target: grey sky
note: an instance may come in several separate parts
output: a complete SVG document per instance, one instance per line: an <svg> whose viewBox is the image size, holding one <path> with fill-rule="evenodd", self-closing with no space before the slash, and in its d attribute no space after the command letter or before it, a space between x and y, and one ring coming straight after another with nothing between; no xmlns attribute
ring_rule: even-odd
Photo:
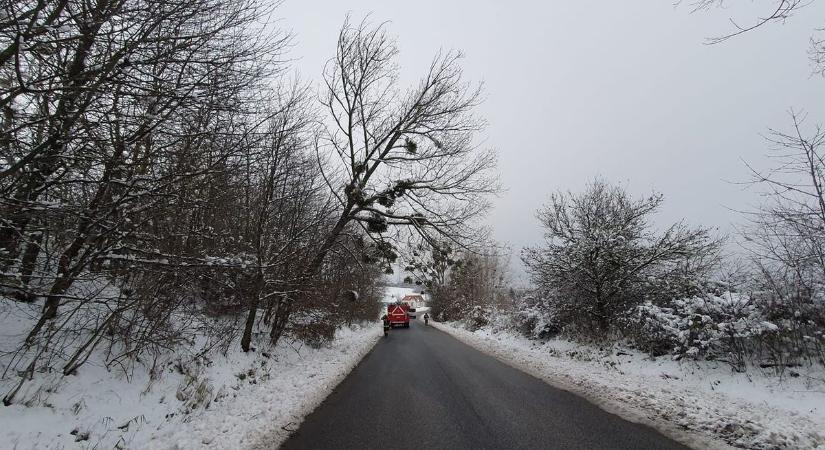
<svg viewBox="0 0 825 450"><path fill-rule="evenodd" d="M786 112L790 107L810 112L810 123L825 122L825 79L812 76L806 53L811 30L825 25L825 6L822 1L809 6L784 25L773 25L716 46L703 45L704 38L730 31L729 16L745 20L761 12L757 7L769 2L740 2L746 7L691 14L687 6L677 7L667 0L546 2L502 1L391 1L382 0L318 1L287 0L277 11L281 26L293 29L298 41L291 56L299 58L295 65L305 79L318 80L324 62L334 54L336 34L348 11L358 20L370 12L374 21L390 20L389 31L398 37L403 77L409 81L420 75L439 48L463 49L467 78L485 82L486 100L479 112L489 121L484 142L498 150L502 183L508 190L497 200L488 220L497 238L517 251L542 239L534 213L554 189L580 190L594 175L625 184L637 196L656 188L667 200L659 221L686 220L728 231L742 218L727 208L743 209L757 200L755 194L729 182L746 180L748 175L741 158L764 167L767 147L760 135L769 127L784 128L790 124Z"/></svg>

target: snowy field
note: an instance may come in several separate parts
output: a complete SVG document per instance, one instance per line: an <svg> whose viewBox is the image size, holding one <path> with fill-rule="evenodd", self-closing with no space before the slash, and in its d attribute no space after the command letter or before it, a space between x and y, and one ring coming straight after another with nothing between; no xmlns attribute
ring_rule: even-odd
<svg viewBox="0 0 825 450"><path fill-rule="evenodd" d="M63 376L59 373L37 373L32 381L26 383L16 403L10 406L0 406L0 449L85 448L189 449L194 448L235 449L241 448L276 447L331 391L375 344L380 336L380 323L365 326L341 329L329 345L316 350L285 337L276 348L258 347L257 351L244 354L234 347L225 355L215 351L194 360L169 356L163 363L162 375L150 379L148 370L139 366L128 378L115 368L110 371L92 361L81 367L76 375ZM0 322L0 345L16 344L14 314L2 314ZM7 393L20 377L10 375L0 381L0 390Z"/></svg>
<svg viewBox="0 0 825 450"><path fill-rule="evenodd" d="M487 329L471 332L454 324L433 324L438 328L477 348L556 386L583 396L607 410L633 421L648 424L695 448L806 449L825 449L825 370L788 372L783 379L759 373L735 374L726 364L707 362L676 362L666 358L652 359L646 355L618 347L599 349L560 340L544 342L532 341L505 331L494 333Z"/></svg>

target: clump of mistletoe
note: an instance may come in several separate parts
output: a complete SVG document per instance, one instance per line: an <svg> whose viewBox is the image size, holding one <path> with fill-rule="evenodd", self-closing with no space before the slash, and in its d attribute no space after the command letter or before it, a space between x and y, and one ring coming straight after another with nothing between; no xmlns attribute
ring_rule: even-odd
<svg viewBox="0 0 825 450"><path fill-rule="evenodd" d="M429 244L421 243L414 246L412 251L410 260L405 269L408 274L404 280L405 283L423 285L430 289L445 285L448 273L451 269L461 267L462 261L457 253L449 243L439 243Z"/></svg>

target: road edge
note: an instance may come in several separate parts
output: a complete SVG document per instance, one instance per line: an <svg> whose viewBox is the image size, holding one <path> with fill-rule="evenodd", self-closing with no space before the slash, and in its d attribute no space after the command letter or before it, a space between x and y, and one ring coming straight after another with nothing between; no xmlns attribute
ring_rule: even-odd
<svg viewBox="0 0 825 450"><path fill-rule="evenodd" d="M369 335L363 346L359 348L355 355L343 369L330 381L322 385L316 390L310 393L305 400L299 407L282 417L274 418L271 428L264 433L253 443L246 448L250 450L268 450L280 448L282 444L288 440L291 435L299 429L305 418L317 409L336 389L374 348L380 340L382 335L380 327L380 323L376 322L375 332Z"/></svg>
<svg viewBox="0 0 825 450"><path fill-rule="evenodd" d="M584 387L540 371L536 368L523 364L509 357L506 353L499 351L491 345L483 346L474 341L467 339L461 332L471 333L466 330L462 330L446 324L431 321L430 324L436 329L483 353L492 357L503 363L538 379L555 388L563 390L582 398L606 412L617 416L627 421L647 426L684 445L697 450L734 450L735 448L724 441L706 434L684 429L672 422L657 418L651 418L638 408L628 403L619 402L612 398L606 398L595 394Z"/></svg>

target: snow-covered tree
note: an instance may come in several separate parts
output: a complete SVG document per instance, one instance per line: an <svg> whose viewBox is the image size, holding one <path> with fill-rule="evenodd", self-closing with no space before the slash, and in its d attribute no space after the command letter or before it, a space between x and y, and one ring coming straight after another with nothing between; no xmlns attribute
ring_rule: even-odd
<svg viewBox="0 0 825 450"><path fill-rule="evenodd" d="M537 213L545 232L545 241L542 246L524 249L522 257L535 285L543 295L548 297L554 312L562 322L574 324L583 332L595 335L610 331L617 318L645 300L659 296L662 289L675 280L684 281L679 287L684 295L689 293L692 281L708 269L719 247L719 241L711 237L709 230L702 228L693 229L680 222L657 232L649 221L664 199L658 194L635 200L621 187L596 179L581 194L561 193L551 194L550 201Z"/></svg>

